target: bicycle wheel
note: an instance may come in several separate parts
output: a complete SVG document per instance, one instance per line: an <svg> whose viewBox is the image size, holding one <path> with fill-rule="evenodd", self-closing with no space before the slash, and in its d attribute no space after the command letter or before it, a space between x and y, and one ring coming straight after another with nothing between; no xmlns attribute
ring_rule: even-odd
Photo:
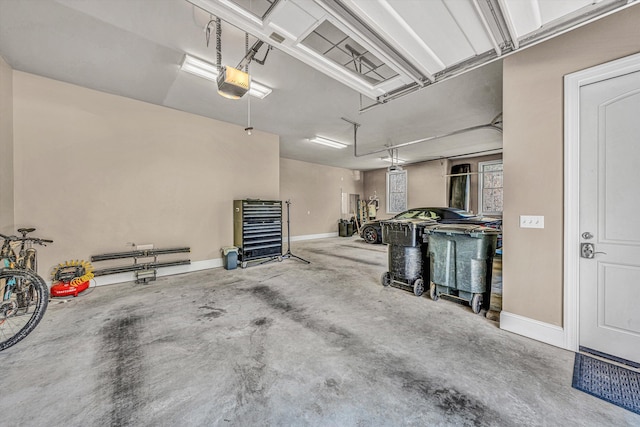
<svg viewBox="0 0 640 427"><path fill-rule="evenodd" d="M20 341L33 331L44 315L48 304L48 289L43 279L36 274L27 270L7 269L0 271L0 280L3 291L0 306L0 351L7 349Z"/></svg>

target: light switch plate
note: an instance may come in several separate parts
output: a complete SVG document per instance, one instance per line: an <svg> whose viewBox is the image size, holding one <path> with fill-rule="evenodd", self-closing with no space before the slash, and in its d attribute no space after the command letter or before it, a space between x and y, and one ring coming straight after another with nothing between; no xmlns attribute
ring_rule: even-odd
<svg viewBox="0 0 640 427"><path fill-rule="evenodd" d="M544 216L522 215L520 217L520 228L544 228Z"/></svg>

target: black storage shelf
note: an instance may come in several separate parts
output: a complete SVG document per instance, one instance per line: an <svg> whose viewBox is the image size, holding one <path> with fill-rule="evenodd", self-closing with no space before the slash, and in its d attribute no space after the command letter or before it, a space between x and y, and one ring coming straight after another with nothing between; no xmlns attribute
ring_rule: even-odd
<svg viewBox="0 0 640 427"><path fill-rule="evenodd" d="M282 201L271 200L247 199L234 201L234 245L239 248L238 258L244 268L248 261L264 258L274 258L282 256Z"/></svg>

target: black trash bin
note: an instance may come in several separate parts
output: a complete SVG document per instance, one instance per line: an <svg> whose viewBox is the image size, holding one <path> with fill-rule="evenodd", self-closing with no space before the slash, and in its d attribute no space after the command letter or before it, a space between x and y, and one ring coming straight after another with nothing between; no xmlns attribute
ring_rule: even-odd
<svg viewBox="0 0 640 427"><path fill-rule="evenodd" d="M411 289L416 296L420 296L424 291L424 279L429 276L424 274L424 268L428 265L426 245L423 238L425 228L438 224L431 220L419 220L403 219L401 220L390 220L381 222L382 228L382 242L388 245L388 266L389 270L382 275L381 280L383 286L391 285L403 289Z"/></svg>
<svg viewBox="0 0 640 427"><path fill-rule="evenodd" d="M430 264L430 295L433 300L437 300L442 293L468 302L474 312L479 313L482 308L489 308L491 291L491 281L492 267L499 231L495 229L481 226L456 224L457 225L439 225L426 230L423 239L428 242L428 248Z"/></svg>
<svg viewBox="0 0 640 427"><path fill-rule="evenodd" d="M353 236L354 232L354 226L353 222L349 221L347 224L347 230L346 234L348 238L349 237Z"/></svg>
<svg viewBox="0 0 640 427"><path fill-rule="evenodd" d="M348 237L348 221L342 219L338 221L339 233L339 237Z"/></svg>

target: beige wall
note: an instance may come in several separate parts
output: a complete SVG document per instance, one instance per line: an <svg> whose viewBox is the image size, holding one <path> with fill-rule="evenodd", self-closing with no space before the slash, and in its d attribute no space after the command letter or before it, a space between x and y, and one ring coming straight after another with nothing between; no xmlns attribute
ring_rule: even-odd
<svg viewBox="0 0 640 427"><path fill-rule="evenodd" d="M278 136L257 131L250 137L238 126L186 113L15 71L14 75L15 225L38 227L37 235L55 240L54 244L40 251L39 273L46 275L54 264L69 259L87 259L94 254L128 249L127 242L142 244L154 243L158 248L185 244L192 248L191 259L195 261L220 258L220 247L233 244L233 200L250 197L268 199L279 198L279 141Z"/></svg>
<svg viewBox="0 0 640 427"><path fill-rule="evenodd" d="M449 180L446 176L450 171L451 165L466 163L470 163L473 172L477 172L478 162L501 159L503 155L493 155L466 159L458 159L450 161L440 160L418 163L404 167L408 172L408 208L427 206L448 206L449 191L448 186ZM386 213L386 168L364 172L364 195L366 199L376 194L380 201L380 209L378 213L378 219L385 219L394 215ZM470 193L471 209L477 213L477 175L471 175Z"/></svg>
<svg viewBox="0 0 640 427"><path fill-rule="evenodd" d="M503 310L554 325L562 325L563 290L563 76L567 74L626 56L640 51L640 4L534 47L504 59L503 82L504 133L504 201ZM545 229L519 229L519 215L545 215Z"/></svg>
<svg viewBox="0 0 640 427"><path fill-rule="evenodd" d="M291 201L290 209L291 213L290 224L292 237L331 233L338 233L338 220L342 218L347 219L353 215L341 215L342 203L342 193L362 195L362 180L361 175L351 170L314 164L300 161L281 158L280 163L280 196L283 202L283 232L286 236L286 199Z"/></svg>
<svg viewBox="0 0 640 427"><path fill-rule="evenodd" d="M11 234L15 233L14 226L13 166L13 73L11 68L0 56L0 233L7 234Z"/></svg>
<svg viewBox="0 0 640 427"><path fill-rule="evenodd" d="M470 198L469 196L470 205L469 210L475 213L479 212L478 201L478 182L479 182L477 173L478 171L478 163L483 162L502 159L502 153L497 155L493 155L464 159L454 159L449 161L448 173L450 173L452 166L463 164L471 164L470 187ZM449 180L447 180L447 204L448 206L449 192Z"/></svg>
<svg viewBox="0 0 640 427"><path fill-rule="evenodd" d="M405 168L407 171L408 189L407 202L409 207L432 206L446 206L448 197L446 184L447 180L447 162L444 160L437 160L410 165ZM385 179L385 192L386 190L386 177ZM386 202L384 208L386 212Z"/></svg>
<svg viewBox="0 0 640 427"><path fill-rule="evenodd" d="M446 184L446 161L437 160L414 164L403 167L407 172L407 181L408 185L407 200L408 208L427 206L446 206L447 201ZM382 219L389 218L396 214L387 214L386 188L386 176L387 168L368 171L363 172L364 180L364 196L368 201L370 196L377 195L379 200L379 208L377 218Z"/></svg>

